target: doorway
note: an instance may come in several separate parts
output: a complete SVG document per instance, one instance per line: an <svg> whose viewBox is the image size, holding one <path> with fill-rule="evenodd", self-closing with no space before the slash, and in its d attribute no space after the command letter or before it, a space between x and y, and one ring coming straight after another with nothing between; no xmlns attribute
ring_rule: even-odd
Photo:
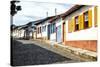
<svg viewBox="0 0 100 67"><path fill-rule="evenodd" d="M63 26L63 42L65 42L66 38L66 25L64 21Z"/></svg>

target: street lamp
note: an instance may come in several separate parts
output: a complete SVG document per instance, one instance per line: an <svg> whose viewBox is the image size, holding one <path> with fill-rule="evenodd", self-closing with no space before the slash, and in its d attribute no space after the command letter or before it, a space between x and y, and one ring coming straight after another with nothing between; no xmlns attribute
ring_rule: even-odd
<svg viewBox="0 0 100 67"><path fill-rule="evenodd" d="M17 12L18 11L22 10L21 7L22 6L16 6L16 2L17 3L21 2L17 0L13 0L9 3L11 4L10 10L11 20L11 25L13 25L13 17Z"/></svg>
<svg viewBox="0 0 100 67"><path fill-rule="evenodd" d="M16 6L16 2L17 3L21 2L17 0L13 0L9 3L11 4L10 9L11 22L10 30L11 34L10 32L11 40L12 42L12 38L13 26L13 17L17 12L18 11L22 10L21 7L22 6ZM12 43L11 46L11 57L12 57L12 50L13 52L12 47ZM11 59L11 64L13 67L13 62L12 58Z"/></svg>
<svg viewBox="0 0 100 67"><path fill-rule="evenodd" d="M9 13L13 16L18 12L16 11L20 11L21 10L21 6L16 6L16 2L17 3L21 2L17 0L14 0L10 2L11 4L11 8L10 6L11 12Z"/></svg>
<svg viewBox="0 0 100 67"><path fill-rule="evenodd" d="M17 3L21 2L18 0L13 0L9 3L11 4L10 9L11 22L11 28L10 26L11 33L12 35L13 26L12 28L13 24L13 17L18 11L22 10L21 7L22 6L16 6L16 2Z"/></svg>

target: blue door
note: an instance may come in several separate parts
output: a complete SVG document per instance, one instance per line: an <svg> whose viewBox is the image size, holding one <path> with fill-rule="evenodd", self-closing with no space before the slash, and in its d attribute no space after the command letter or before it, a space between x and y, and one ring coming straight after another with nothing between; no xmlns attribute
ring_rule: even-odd
<svg viewBox="0 0 100 67"><path fill-rule="evenodd" d="M57 27L57 33L56 31L57 41L58 43L62 42L61 35L61 25Z"/></svg>

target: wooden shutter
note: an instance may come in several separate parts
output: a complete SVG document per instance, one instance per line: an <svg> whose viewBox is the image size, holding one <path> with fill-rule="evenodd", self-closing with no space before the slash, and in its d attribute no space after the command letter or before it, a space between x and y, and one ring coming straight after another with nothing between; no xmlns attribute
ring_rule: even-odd
<svg viewBox="0 0 100 67"><path fill-rule="evenodd" d="M97 20L97 6L95 6L94 9L94 26L96 27L98 25Z"/></svg>
<svg viewBox="0 0 100 67"><path fill-rule="evenodd" d="M78 16L78 17L79 29L80 31L81 29L81 15Z"/></svg>
<svg viewBox="0 0 100 67"><path fill-rule="evenodd" d="M71 30L71 20L68 20L68 31L70 34Z"/></svg>
<svg viewBox="0 0 100 67"><path fill-rule="evenodd" d="M81 17L81 29L84 29L84 14L82 14Z"/></svg>
<svg viewBox="0 0 100 67"><path fill-rule="evenodd" d="M73 28L72 23L72 18L70 21L70 32L72 32L72 26Z"/></svg>
<svg viewBox="0 0 100 67"><path fill-rule="evenodd" d="M72 23L71 30L72 32L75 31L75 18L72 18L72 20L71 25Z"/></svg>
<svg viewBox="0 0 100 67"><path fill-rule="evenodd" d="M92 10L89 10L88 13L88 17L89 27L92 27Z"/></svg>
<svg viewBox="0 0 100 67"><path fill-rule="evenodd" d="M78 20L79 24L79 28L80 30L84 29L84 14L80 14L82 15L79 15Z"/></svg>

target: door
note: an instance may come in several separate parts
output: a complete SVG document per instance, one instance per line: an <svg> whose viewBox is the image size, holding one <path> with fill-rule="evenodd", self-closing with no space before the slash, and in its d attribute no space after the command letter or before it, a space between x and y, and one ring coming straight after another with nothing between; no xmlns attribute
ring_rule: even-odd
<svg viewBox="0 0 100 67"><path fill-rule="evenodd" d="M50 38L50 25L48 25L48 31L47 36L48 34L48 41Z"/></svg>
<svg viewBox="0 0 100 67"><path fill-rule="evenodd" d="M62 42L61 35L61 26L60 24L57 28L57 32L56 33L57 37L57 41L58 43Z"/></svg>
<svg viewBox="0 0 100 67"><path fill-rule="evenodd" d="M65 42L66 38L66 27L64 22L63 24L63 42Z"/></svg>

